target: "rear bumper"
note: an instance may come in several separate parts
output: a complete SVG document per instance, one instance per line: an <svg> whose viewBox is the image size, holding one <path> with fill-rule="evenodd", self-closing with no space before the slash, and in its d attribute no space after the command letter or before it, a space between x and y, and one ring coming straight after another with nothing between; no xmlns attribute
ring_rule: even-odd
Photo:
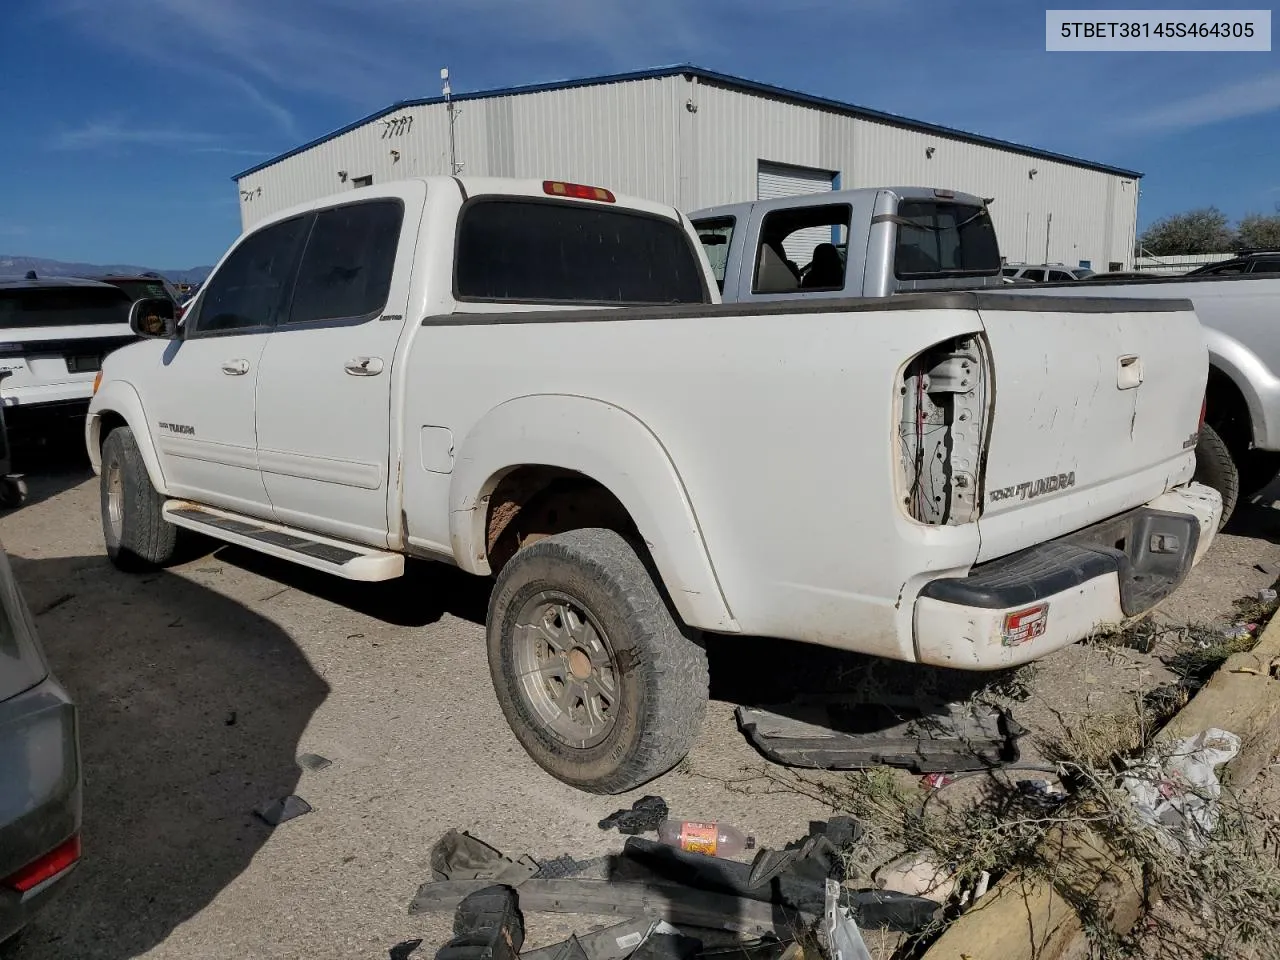
<svg viewBox="0 0 1280 960"><path fill-rule="evenodd" d="M81 773L76 709L61 686L50 677L37 686L0 704L0 880L11 875L48 854L81 829ZM23 893L0 884L0 942L17 933L56 892L74 865Z"/></svg>
<svg viewBox="0 0 1280 960"><path fill-rule="evenodd" d="M1193 482L1163 495L1146 506L1056 540L973 568L965 578L942 578L926 584L915 601L913 632L918 661L932 665L974 670L1000 669L1032 661L1087 637L1101 627L1118 624L1149 610L1175 590L1213 542L1221 513L1221 499L1215 490Z"/></svg>
<svg viewBox="0 0 1280 960"><path fill-rule="evenodd" d="M49 405L72 403L81 403L87 405L93 394L93 384L96 373L72 375L70 379L52 383L2 384L0 388L5 408L37 408Z"/></svg>

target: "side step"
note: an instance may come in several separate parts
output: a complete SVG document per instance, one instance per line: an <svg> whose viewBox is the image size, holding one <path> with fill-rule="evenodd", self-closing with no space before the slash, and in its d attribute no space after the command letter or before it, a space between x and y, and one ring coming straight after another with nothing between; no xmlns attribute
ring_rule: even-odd
<svg viewBox="0 0 1280 960"><path fill-rule="evenodd" d="M211 537L350 580L371 582L395 579L404 574L404 557L400 554L337 540L181 500L168 500L163 507L163 518L173 524Z"/></svg>

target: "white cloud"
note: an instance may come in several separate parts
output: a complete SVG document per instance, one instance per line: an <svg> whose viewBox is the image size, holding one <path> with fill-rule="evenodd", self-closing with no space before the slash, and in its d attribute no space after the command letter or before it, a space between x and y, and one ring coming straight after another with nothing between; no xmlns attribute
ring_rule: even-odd
<svg viewBox="0 0 1280 960"><path fill-rule="evenodd" d="M1269 113L1280 109L1280 72L1273 72L1247 80L1223 85L1203 93L1167 103L1145 112L1128 117L1120 126L1131 131L1158 132L1190 129L1234 119Z"/></svg>
<svg viewBox="0 0 1280 960"><path fill-rule="evenodd" d="M211 144L219 138L212 134L172 128L145 128L128 125L119 120L99 120L89 122L79 128L62 130L54 137L52 144L55 148L67 150L99 149L108 147L133 145L155 147L194 147Z"/></svg>

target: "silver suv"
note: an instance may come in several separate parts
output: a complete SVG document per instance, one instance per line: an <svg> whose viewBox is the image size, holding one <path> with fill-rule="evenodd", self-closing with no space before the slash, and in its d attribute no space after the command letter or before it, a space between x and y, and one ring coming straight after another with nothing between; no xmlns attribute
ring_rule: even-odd
<svg viewBox="0 0 1280 960"><path fill-rule="evenodd" d="M1001 271L1006 278L1022 280L1039 283L1045 282L1050 283L1077 281L1093 275L1095 271L1085 267L1068 267L1062 264L1006 264Z"/></svg>

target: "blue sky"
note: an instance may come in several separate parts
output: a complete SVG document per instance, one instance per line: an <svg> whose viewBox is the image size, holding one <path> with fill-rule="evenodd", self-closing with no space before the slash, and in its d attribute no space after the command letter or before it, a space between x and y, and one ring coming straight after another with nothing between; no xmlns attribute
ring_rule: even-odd
<svg viewBox="0 0 1280 960"><path fill-rule="evenodd" d="M0 50L3 201L0 205L0 253L178 268L213 263L239 231L233 173L400 99L439 94L438 68L449 65L458 92L683 62L1145 172L1140 220L1213 203L1234 217L1280 205L1280 53L1045 53L1043 5L989 0L328 0L7 0Z"/></svg>

